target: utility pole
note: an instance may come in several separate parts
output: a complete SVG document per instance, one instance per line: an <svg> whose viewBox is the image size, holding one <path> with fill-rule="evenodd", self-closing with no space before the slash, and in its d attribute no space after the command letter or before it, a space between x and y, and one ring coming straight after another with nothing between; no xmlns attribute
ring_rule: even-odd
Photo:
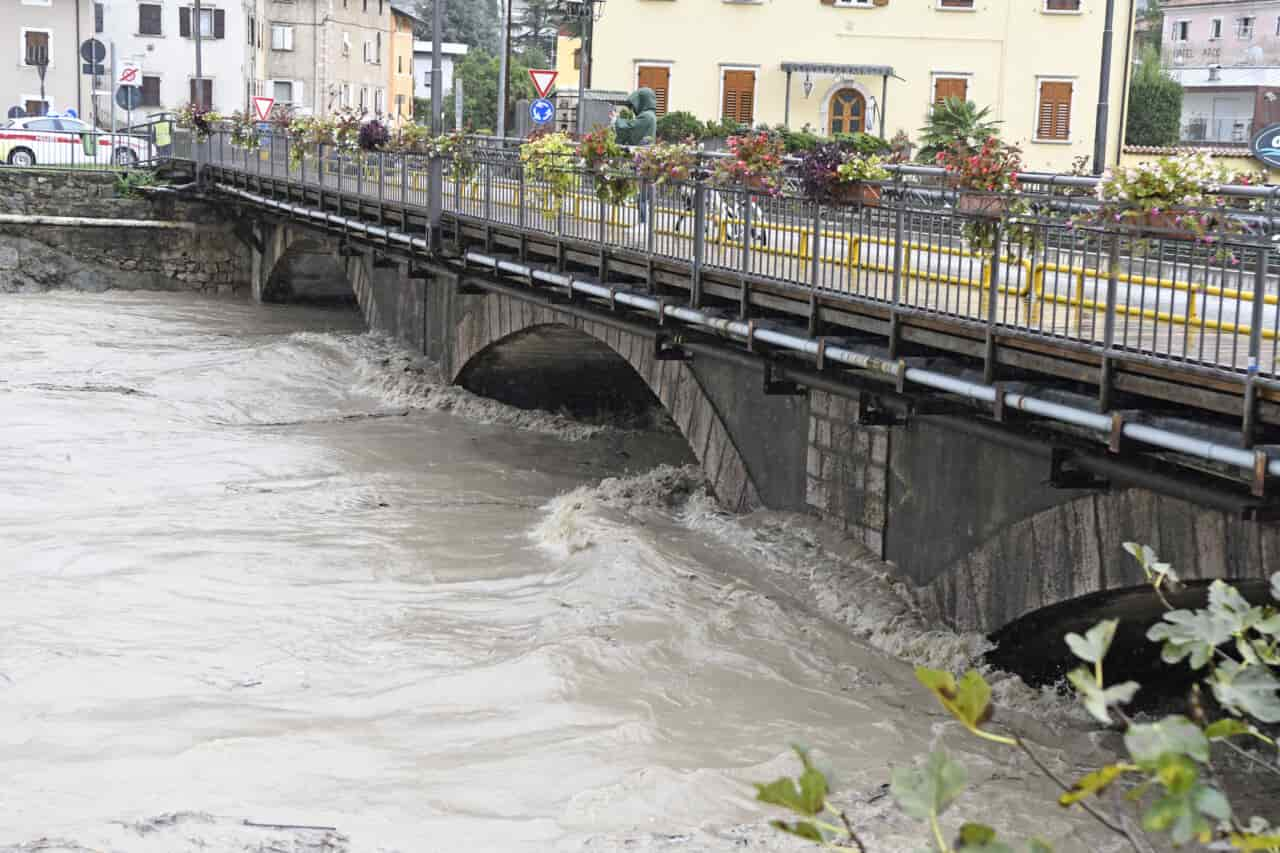
<svg viewBox="0 0 1280 853"><path fill-rule="evenodd" d="M1105 10L1105 18L1102 42L1102 52L1100 72L1100 90L1097 107L1093 164L1093 175L1101 175L1106 167L1106 158L1109 112L1109 95L1112 60L1114 29L1115 0L1107 0Z"/></svg>
<svg viewBox="0 0 1280 853"><path fill-rule="evenodd" d="M433 0L432 60L431 77L431 131L434 138L438 138L442 133L443 118L442 43L445 0ZM429 185L428 202L429 232L427 241L432 252L439 252L442 243L441 232L443 181L443 164L438 153L430 158L428 165L428 181Z"/></svg>
<svg viewBox="0 0 1280 853"><path fill-rule="evenodd" d="M204 89L203 85L202 64L202 19L201 0L194 0L194 16L195 50L196 104L202 109L209 109L210 105L203 104L203 95Z"/></svg>
<svg viewBox="0 0 1280 853"><path fill-rule="evenodd" d="M577 133L580 137L586 132L585 121L585 92L590 85L591 59L594 11L594 0L585 0L581 4L581 24L580 31L581 35L577 106L576 113L576 125Z"/></svg>
<svg viewBox="0 0 1280 853"><path fill-rule="evenodd" d="M498 100L496 122L496 135L500 138L506 137L506 121L508 98L508 84L510 61L511 27L511 20L513 0L500 0L503 5L500 63L498 87Z"/></svg>

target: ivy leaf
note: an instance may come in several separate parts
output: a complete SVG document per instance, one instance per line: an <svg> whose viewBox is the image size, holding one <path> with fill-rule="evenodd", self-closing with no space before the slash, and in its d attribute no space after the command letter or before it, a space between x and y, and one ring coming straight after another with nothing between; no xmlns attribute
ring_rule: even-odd
<svg viewBox="0 0 1280 853"><path fill-rule="evenodd" d="M1212 723L1204 729L1204 734L1210 741L1224 739L1239 735L1253 734L1251 727L1239 720L1232 718L1223 718Z"/></svg>
<svg viewBox="0 0 1280 853"><path fill-rule="evenodd" d="M1155 802L1143 817L1143 828L1149 831L1169 831L1175 845L1185 844L1195 838L1207 842L1213 831L1214 822L1228 820L1232 814L1229 803L1222 793L1199 782L1197 767L1183 755L1166 754L1159 762L1157 777L1165 789L1165 794Z"/></svg>
<svg viewBox="0 0 1280 853"><path fill-rule="evenodd" d="M822 772L816 769L811 762L807 751L797 746L792 746L802 764L803 770L797 781L787 777L782 777L768 784L756 784L758 801L781 807L802 815L815 816L823 810L828 790L827 780Z"/></svg>
<svg viewBox="0 0 1280 853"><path fill-rule="evenodd" d="M1209 610L1231 625L1232 635L1240 635L1262 621L1265 614L1262 608L1252 606L1239 592L1236 588L1220 580L1214 580L1210 587L1209 594Z"/></svg>
<svg viewBox="0 0 1280 853"><path fill-rule="evenodd" d="M1033 838L1028 844L1028 853L1053 853L1052 845L1038 838Z"/></svg>
<svg viewBox="0 0 1280 853"><path fill-rule="evenodd" d="M964 768L950 759L944 750L939 749L930 753L924 766L917 768L901 768L894 770L891 776L891 793L905 813L917 819L925 820L942 815L962 791L967 779L967 774Z"/></svg>
<svg viewBox="0 0 1280 853"><path fill-rule="evenodd" d="M1170 715L1155 723L1132 724L1124 735L1125 746L1136 763L1150 767L1158 764L1163 756L1188 756L1200 762L1207 762L1209 758L1209 741L1201 729L1183 715Z"/></svg>
<svg viewBox="0 0 1280 853"><path fill-rule="evenodd" d="M1267 618L1261 621L1254 626L1255 630L1265 635L1274 636L1280 636L1280 613L1274 613Z"/></svg>
<svg viewBox="0 0 1280 853"><path fill-rule="evenodd" d="M1280 835L1260 835L1252 833L1233 833L1228 837L1231 848L1247 851L1268 851L1280 847Z"/></svg>
<svg viewBox="0 0 1280 853"><path fill-rule="evenodd" d="M971 731L979 730L982 724L990 719L992 712L990 701L992 689L977 670L969 670L958 683L951 673L918 666L915 671L918 681L932 692L944 707Z"/></svg>
<svg viewBox="0 0 1280 853"><path fill-rule="evenodd" d="M1066 643L1077 657L1089 663L1100 663L1105 657L1114 637L1118 624L1118 620L1105 620L1098 623L1088 630L1083 637L1075 633L1068 633L1065 638Z"/></svg>
<svg viewBox="0 0 1280 853"><path fill-rule="evenodd" d="M794 823L788 823L782 820L773 820L769 823L774 828L786 833L808 840L824 843L825 840L820 830L813 824L807 821L798 821Z"/></svg>
<svg viewBox="0 0 1280 853"><path fill-rule="evenodd" d="M996 831L987 825L969 823L965 823L960 829L958 838L954 846L956 853L1015 853L1009 846L996 840Z"/></svg>
<svg viewBox="0 0 1280 853"><path fill-rule="evenodd" d="M1068 674L1068 679L1075 688L1082 703L1091 715L1103 723L1112 723L1108 708L1128 703L1139 690L1140 684L1130 681L1104 688L1098 686L1093 674L1086 667L1080 667Z"/></svg>
<svg viewBox="0 0 1280 853"><path fill-rule="evenodd" d="M1211 685L1214 695L1221 704L1234 712L1251 716L1262 722L1269 723L1280 722L1280 681L1265 665L1246 666L1231 659L1219 664L1214 670Z"/></svg>
<svg viewBox="0 0 1280 853"><path fill-rule="evenodd" d="M1100 793L1127 771L1135 768L1129 765L1110 764L1088 774L1073 784L1070 791L1059 796L1059 805L1067 807L1079 801Z"/></svg>
<svg viewBox="0 0 1280 853"><path fill-rule="evenodd" d="M1201 669L1208 663L1216 647L1230 640L1233 634L1231 621L1209 611L1176 610L1164 614L1163 621L1152 626L1146 635L1149 640L1163 643L1161 657L1164 662L1172 664L1189 657L1192 669Z"/></svg>
<svg viewBox="0 0 1280 853"><path fill-rule="evenodd" d="M1145 570L1158 559L1153 549L1149 546L1131 542L1125 542L1123 545L1124 550L1134 557L1141 567Z"/></svg>

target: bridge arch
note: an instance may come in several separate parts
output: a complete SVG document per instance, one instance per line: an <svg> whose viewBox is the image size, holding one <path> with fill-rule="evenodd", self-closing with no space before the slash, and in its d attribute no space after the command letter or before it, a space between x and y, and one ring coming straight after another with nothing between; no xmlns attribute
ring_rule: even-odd
<svg viewBox="0 0 1280 853"><path fill-rule="evenodd" d="M371 295L372 276L367 255L356 253L342 255L332 237L323 233L285 224L264 224L260 230L261 251L255 253L254 298L262 302L295 302L328 305L350 304L358 306L370 328L377 328L377 307Z"/></svg>
<svg viewBox="0 0 1280 853"><path fill-rule="evenodd" d="M482 354L538 329L568 328L604 346L626 363L670 414L699 462L716 497L727 509L742 512L758 509L763 504L743 458L722 419L691 368L685 362L656 359L652 338L498 294L489 294L461 317L449 356L449 379L454 382L464 381L468 370Z"/></svg>

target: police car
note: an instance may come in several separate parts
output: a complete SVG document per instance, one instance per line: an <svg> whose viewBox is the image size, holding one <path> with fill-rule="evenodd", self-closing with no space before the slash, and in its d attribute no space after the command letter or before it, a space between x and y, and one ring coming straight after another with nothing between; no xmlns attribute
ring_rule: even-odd
<svg viewBox="0 0 1280 853"><path fill-rule="evenodd" d="M140 136L97 130L73 115L52 114L11 119L0 130L0 161L17 166L54 165L104 165L131 166L148 157L148 139Z"/></svg>

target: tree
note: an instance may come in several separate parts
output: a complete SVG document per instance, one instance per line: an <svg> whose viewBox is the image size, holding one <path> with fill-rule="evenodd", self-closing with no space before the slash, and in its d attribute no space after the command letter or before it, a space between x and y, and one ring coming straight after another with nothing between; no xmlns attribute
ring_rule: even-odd
<svg viewBox="0 0 1280 853"><path fill-rule="evenodd" d="M1148 146L1167 146L1176 144L1179 139L1183 90L1180 84L1167 74L1161 66L1159 52L1149 45L1143 52L1131 79L1125 137L1125 144Z"/></svg>
<svg viewBox="0 0 1280 853"><path fill-rule="evenodd" d="M472 51L455 68L455 77L461 80L464 94L463 115L464 126L480 131L492 131L495 124L498 98L499 62L497 56L479 51ZM509 69L508 82L509 104L514 105L517 100L537 97L528 74L528 69L542 67L546 60L540 51L530 50L526 55L514 54ZM455 114L455 98L450 92L444 102L446 126L451 125ZM429 116L429 109L423 112Z"/></svg>
<svg viewBox="0 0 1280 853"><path fill-rule="evenodd" d="M561 4L555 0L526 0L523 10L513 23L512 32L512 43L521 51L532 49L541 50L546 56L554 58L557 36L565 17Z"/></svg>
<svg viewBox="0 0 1280 853"><path fill-rule="evenodd" d="M444 27L444 40L464 44L472 49L494 54L498 49L500 22L497 0L446 0ZM433 0L418 0L417 8L421 22L415 26L415 38L428 40L432 39Z"/></svg>

